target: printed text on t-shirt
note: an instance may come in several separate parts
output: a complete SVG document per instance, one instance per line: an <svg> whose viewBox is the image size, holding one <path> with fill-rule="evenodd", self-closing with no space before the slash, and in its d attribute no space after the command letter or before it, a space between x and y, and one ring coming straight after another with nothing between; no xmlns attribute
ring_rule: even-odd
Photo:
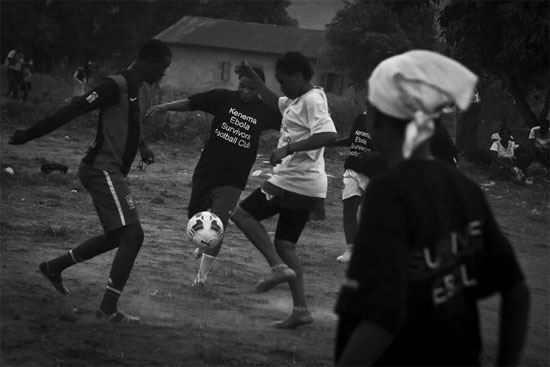
<svg viewBox="0 0 550 367"><path fill-rule="evenodd" d="M247 133L250 129L252 124L256 124L257 120L256 119L238 111L233 107L231 107L228 112L232 115L229 119L229 122L222 122L220 126L221 129L216 128L215 131L216 136L245 149L249 149L251 145L250 142L251 134Z"/></svg>

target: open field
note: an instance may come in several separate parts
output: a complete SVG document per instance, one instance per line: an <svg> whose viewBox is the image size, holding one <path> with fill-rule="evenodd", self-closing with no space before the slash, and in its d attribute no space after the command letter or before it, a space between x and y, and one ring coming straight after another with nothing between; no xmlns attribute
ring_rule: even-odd
<svg viewBox="0 0 550 367"><path fill-rule="evenodd" d="M102 232L91 200L76 177L79 160L93 140L95 129L82 122L71 123L47 136L21 146L8 146L8 137L14 129L28 125L27 117L38 118L45 110L33 101L23 110L11 107L3 100L0 128L1 200L0 204L1 266L1 366L173 366L177 365L226 366L264 365L323 366L332 365L336 318L332 310L346 267L334 260L345 249L342 226L341 181L344 152L331 151L327 164L329 183L326 221L309 223L298 246L305 268L306 294L315 319L313 324L292 331L272 329L270 323L286 316L290 310L290 296L286 284L263 294L254 293L254 283L268 271L267 263L235 226L227 228L225 242L206 292L198 294L190 285L198 266L185 235L186 211L192 172L200 151L187 144L158 141L149 144L156 154L157 162L143 170L133 169L129 176L130 187L135 193L146 238L121 301L121 308L142 317L144 325L108 325L95 321L93 314L103 294L113 254L109 253L73 267L63 273L71 293L68 297L59 297L37 271L39 262L61 254L81 241ZM549 180L538 179L524 188L505 181L485 188L485 192L504 230L511 240L526 274L533 295L529 334L523 362L525 366L549 366ZM482 303L485 365L493 364L496 348L498 299L490 299ZM245 195L264 181L271 168L265 161L267 152L262 152L252 170L262 170L261 176L251 176ZM66 164L69 168L67 175L56 172L46 175L40 172L40 165L48 161ZM483 169L464 162L460 169L482 184L487 174ZM8 164L14 171L13 176L3 170ZM266 222L269 230L273 230L274 220Z"/></svg>

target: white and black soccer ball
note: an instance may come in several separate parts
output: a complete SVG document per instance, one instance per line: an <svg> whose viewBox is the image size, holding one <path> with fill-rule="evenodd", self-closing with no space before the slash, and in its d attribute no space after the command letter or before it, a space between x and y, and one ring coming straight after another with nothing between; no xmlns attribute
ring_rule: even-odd
<svg viewBox="0 0 550 367"><path fill-rule="evenodd" d="M187 233L194 246L195 246L203 251L207 249L215 247L220 242L223 237L224 231L224 227L220 218L214 213L207 211L203 211L197 213L190 218L187 225Z"/></svg>

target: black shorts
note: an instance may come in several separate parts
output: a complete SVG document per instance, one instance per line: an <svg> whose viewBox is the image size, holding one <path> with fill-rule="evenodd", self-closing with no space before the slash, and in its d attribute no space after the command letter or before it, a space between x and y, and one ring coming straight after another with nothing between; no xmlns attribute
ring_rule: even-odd
<svg viewBox="0 0 550 367"><path fill-rule="evenodd" d="M196 185L194 184L191 195L190 201L188 207L188 217L190 218L198 212L210 210L220 218L225 227L226 227L239 201L242 191L241 189L231 186L223 186L212 188Z"/></svg>
<svg viewBox="0 0 550 367"><path fill-rule="evenodd" d="M139 222L139 217L135 202L133 195L130 191L123 175L119 172L110 173L90 166L82 162L79 167L79 177L84 187L90 194L102 224L106 231L111 231L129 224Z"/></svg>
<svg viewBox="0 0 550 367"><path fill-rule="evenodd" d="M273 200L268 200L265 193L261 189L257 189L239 204L242 209L259 221L269 218L277 214L279 214L275 235L275 239L287 241L293 243L297 242L309 218L310 214L309 210L305 209L290 209L283 207Z"/></svg>

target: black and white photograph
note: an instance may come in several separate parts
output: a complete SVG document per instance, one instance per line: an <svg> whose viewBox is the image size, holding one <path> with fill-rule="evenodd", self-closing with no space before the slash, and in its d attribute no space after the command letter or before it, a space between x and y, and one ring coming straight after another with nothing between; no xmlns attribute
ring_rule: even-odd
<svg viewBox="0 0 550 367"><path fill-rule="evenodd" d="M550 3L546 0L0 0L0 366L100 366L521 366L550 366Z"/></svg>

